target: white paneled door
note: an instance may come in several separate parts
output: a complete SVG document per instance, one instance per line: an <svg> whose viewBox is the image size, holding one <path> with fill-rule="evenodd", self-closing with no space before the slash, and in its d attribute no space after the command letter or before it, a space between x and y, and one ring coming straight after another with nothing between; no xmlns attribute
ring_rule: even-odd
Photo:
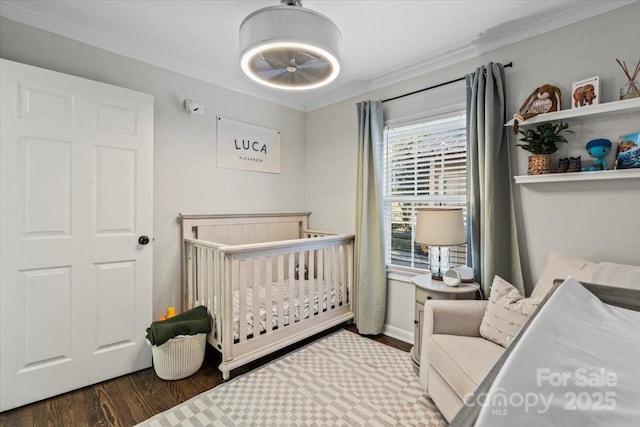
<svg viewBox="0 0 640 427"><path fill-rule="evenodd" d="M0 412L5 410L151 366L150 348L145 344L145 331L152 319L152 224L153 98L149 95L56 72L0 59L1 98L0 133Z"/></svg>

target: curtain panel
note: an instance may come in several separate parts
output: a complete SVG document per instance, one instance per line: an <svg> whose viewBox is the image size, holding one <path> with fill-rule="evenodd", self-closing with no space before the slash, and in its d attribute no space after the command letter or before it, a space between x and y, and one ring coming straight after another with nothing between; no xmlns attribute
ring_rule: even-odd
<svg viewBox="0 0 640 427"><path fill-rule="evenodd" d="M506 116L505 73L502 64L489 63L486 67L482 66L466 76L467 102L468 176L468 190L469 194L468 219L469 262L474 268L476 277L481 283L484 293L488 297L491 284L496 274L509 281L524 295L524 290L518 243L511 184L512 175L510 166L508 140L504 124Z"/></svg>
<svg viewBox="0 0 640 427"><path fill-rule="evenodd" d="M387 288L384 243L382 176L383 131L384 127L383 116L383 107L381 101L364 101L357 104L358 120L358 162L357 173L355 262L356 294L354 316L360 334L378 334L382 332L385 317Z"/></svg>

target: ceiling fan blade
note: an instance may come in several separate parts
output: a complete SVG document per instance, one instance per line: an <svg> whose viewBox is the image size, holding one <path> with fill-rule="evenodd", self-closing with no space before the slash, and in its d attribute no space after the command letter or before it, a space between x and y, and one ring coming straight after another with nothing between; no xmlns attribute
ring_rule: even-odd
<svg viewBox="0 0 640 427"><path fill-rule="evenodd" d="M288 73L288 71L280 69L275 69L277 70L270 70L260 71L258 72L260 76L266 79L273 79L283 74Z"/></svg>
<svg viewBox="0 0 640 427"><path fill-rule="evenodd" d="M282 70L282 71L286 70L286 67L276 66L261 56L252 59L254 60L249 64L251 68L256 72L261 72L259 73L275 70Z"/></svg>
<svg viewBox="0 0 640 427"><path fill-rule="evenodd" d="M296 52L292 52L293 57L295 61L298 66L305 64L309 62L316 61L323 62L323 60L316 55L310 52L299 50L294 51Z"/></svg>
<svg viewBox="0 0 640 427"><path fill-rule="evenodd" d="M316 81L317 80L312 73L308 73L304 71L299 70L294 73L291 74L293 74L296 81L296 82L303 83L312 83Z"/></svg>
<svg viewBox="0 0 640 427"><path fill-rule="evenodd" d="M309 61L301 65L298 65L297 69L325 69L329 67L329 64L326 63L316 59L317 60Z"/></svg>
<svg viewBox="0 0 640 427"><path fill-rule="evenodd" d="M270 65L272 69L280 68L284 69L291 65L292 54L290 49L271 49L261 55L261 58Z"/></svg>

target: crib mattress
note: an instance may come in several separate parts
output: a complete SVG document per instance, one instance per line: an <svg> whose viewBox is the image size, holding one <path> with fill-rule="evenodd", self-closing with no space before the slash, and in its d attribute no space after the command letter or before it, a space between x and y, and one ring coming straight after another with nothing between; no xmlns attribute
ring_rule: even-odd
<svg viewBox="0 0 640 427"><path fill-rule="evenodd" d="M336 294L335 285L327 282L314 280L305 280L300 282L304 291L302 301L300 301L300 286L295 285L293 299L293 321L297 322L301 319L300 315L302 311L302 318L309 318L312 309L314 314L318 314L319 310L323 311L342 305L342 290L338 289L336 302ZM267 289L270 288L271 310L271 329L276 329L279 323L278 310L279 295L283 302L283 326L290 324L289 296L288 295L289 289L288 280L279 286L276 282L267 286L259 286L259 333L265 333L267 322L267 310L265 303L267 296ZM253 294L254 288L248 288L245 301L246 311L246 319L245 326L247 338L254 335L254 316L253 309L254 299ZM233 326L234 341L239 341L240 321L240 302L239 291L235 290L233 298ZM322 290L322 301L320 301L318 289L319 284ZM314 291L313 300L310 305L310 290Z"/></svg>

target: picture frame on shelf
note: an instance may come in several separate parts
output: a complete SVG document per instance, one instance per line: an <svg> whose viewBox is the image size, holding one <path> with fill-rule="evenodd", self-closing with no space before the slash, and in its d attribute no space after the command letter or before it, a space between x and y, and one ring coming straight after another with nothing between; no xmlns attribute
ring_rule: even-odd
<svg viewBox="0 0 640 427"><path fill-rule="evenodd" d="M572 83L572 109L576 109L599 104L600 94L600 78L596 76Z"/></svg>
<svg viewBox="0 0 640 427"><path fill-rule="evenodd" d="M623 135L618 139L617 150L615 165L615 169L629 169L640 168L640 132L631 133Z"/></svg>

